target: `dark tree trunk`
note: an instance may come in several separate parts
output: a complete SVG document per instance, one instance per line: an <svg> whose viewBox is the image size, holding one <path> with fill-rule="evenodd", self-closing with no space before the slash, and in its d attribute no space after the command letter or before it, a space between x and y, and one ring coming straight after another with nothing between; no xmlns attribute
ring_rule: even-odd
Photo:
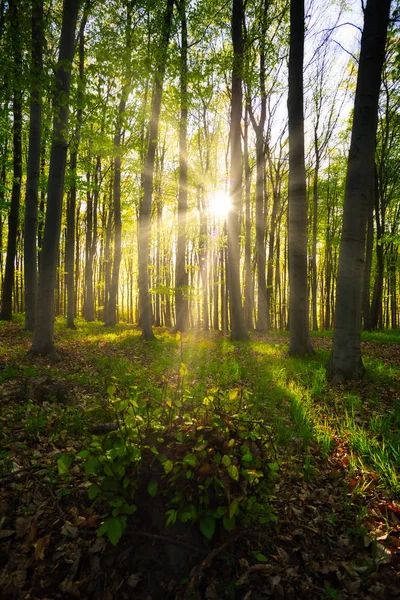
<svg viewBox="0 0 400 600"><path fill-rule="evenodd" d="M84 35L88 14L90 0L87 0L79 31L79 73L77 99L77 106L76 125L70 160L70 168L73 181L67 199L67 208L66 213L67 221L66 244L66 271L67 293L67 328L75 329L74 319L76 315L75 280L75 235L76 213L76 181L77 159L80 140L80 133L83 116L84 92L85 81L84 76L85 44Z"/></svg>
<svg viewBox="0 0 400 600"><path fill-rule="evenodd" d="M231 329L231 339L237 341L248 339L243 310L240 280L240 248L239 237L240 233L239 222L239 217L242 201L242 159L241 136L242 100L242 72L243 50L243 38L242 25L244 18L243 0L233 0L231 25L233 52L231 113L230 135L231 151L230 191L232 206L228 216L228 277Z"/></svg>
<svg viewBox="0 0 400 600"><path fill-rule="evenodd" d="M93 278L93 257L92 253L93 247L93 230L94 226L93 203L93 191L89 189L87 193L86 210L86 228L85 251L85 285L84 308L84 317L87 322L91 322L95 319L94 310ZM90 173L87 173L87 179L89 185L90 180Z"/></svg>
<svg viewBox="0 0 400 600"><path fill-rule="evenodd" d="M290 337L289 354L299 356L307 355L313 352L309 334L309 319L307 273L307 211L306 180L304 150L303 78L304 38L304 0L291 0L290 7L290 37L289 70L288 110L289 124L289 218L288 251L290 295L289 299L289 317Z"/></svg>
<svg viewBox="0 0 400 600"><path fill-rule="evenodd" d="M2 302L0 320L12 320L12 301L17 243L22 172L22 93L21 89L22 59L20 21L20 0L10 0L9 5L9 10L11 29L11 39L14 64L13 84L13 178L10 209L8 223L7 252L3 285Z"/></svg>
<svg viewBox="0 0 400 600"><path fill-rule="evenodd" d="M165 61L170 37L174 0L167 0L161 38L157 58L156 72L151 107L151 117L148 129L148 145L142 177L142 195L139 212L139 287L140 321L143 339L149 341L154 339L152 328L152 312L149 291L149 275L148 271L149 257L149 248L154 171L155 155L158 139L158 132L164 76L166 63Z"/></svg>
<svg viewBox="0 0 400 600"><path fill-rule="evenodd" d="M179 167L178 224L178 234L176 258L176 271L175 292L176 314L176 330L183 332L187 330L188 322L188 311L187 290L188 282L185 262L186 244L187 195L188 197L187 186L188 173L187 154L187 128L188 108L187 85L187 59L188 47L187 32L186 9L186 0L180 0L180 4L179 9L181 26L180 91L181 113L179 139L180 154Z"/></svg>
<svg viewBox="0 0 400 600"><path fill-rule="evenodd" d="M37 311L32 349L32 353L45 354L54 353L54 291L59 250L65 170L66 162L70 81L74 53L75 31L80 0L64 0L62 24L58 64L55 79L54 114L47 197L47 206L41 260L41 268L39 280Z"/></svg>
<svg viewBox="0 0 400 600"><path fill-rule="evenodd" d="M29 144L25 206L24 253L25 312L25 328L30 331L34 331L36 307L37 285L37 244L38 198L40 174L41 124L42 114L42 100L41 81L43 66L42 54L43 50L43 0L33 0L32 7L31 27L32 31L31 68L32 81L31 86Z"/></svg>
<svg viewBox="0 0 400 600"><path fill-rule="evenodd" d="M372 194L372 181L371 174L374 169L374 159L377 124L378 103L390 8L390 0L368 0L365 11L355 102L351 142L349 154L344 203L343 224L340 248L336 298L336 315L332 351L328 367L328 374L333 381L356 380L362 377L364 370L361 354L360 332L361 326L362 282L364 263L366 224L369 204Z"/></svg>

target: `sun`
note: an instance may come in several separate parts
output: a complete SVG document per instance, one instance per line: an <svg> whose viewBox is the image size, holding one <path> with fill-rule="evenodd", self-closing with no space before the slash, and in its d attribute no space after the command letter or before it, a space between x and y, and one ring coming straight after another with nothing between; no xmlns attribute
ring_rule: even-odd
<svg viewBox="0 0 400 600"><path fill-rule="evenodd" d="M231 199L228 193L222 191L218 191L210 198L210 212L217 217L222 218L227 217L232 207Z"/></svg>

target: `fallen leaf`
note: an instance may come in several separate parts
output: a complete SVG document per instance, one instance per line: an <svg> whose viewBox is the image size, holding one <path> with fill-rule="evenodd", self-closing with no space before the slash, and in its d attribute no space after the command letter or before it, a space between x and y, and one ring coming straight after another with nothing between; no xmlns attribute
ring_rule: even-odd
<svg viewBox="0 0 400 600"><path fill-rule="evenodd" d="M41 538L34 544L35 552L35 559L38 560L43 560L44 558L45 553L50 543L50 535L48 535Z"/></svg>
<svg viewBox="0 0 400 600"><path fill-rule="evenodd" d="M16 533L16 531L14 530L2 529L4 530L0 530L0 539L5 539L9 537L10 537Z"/></svg>
<svg viewBox="0 0 400 600"><path fill-rule="evenodd" d="M142 574L140 572L138 573L133 574L128 578L127 582L128 586L133 589L136 588L141 579Z"/></svg>

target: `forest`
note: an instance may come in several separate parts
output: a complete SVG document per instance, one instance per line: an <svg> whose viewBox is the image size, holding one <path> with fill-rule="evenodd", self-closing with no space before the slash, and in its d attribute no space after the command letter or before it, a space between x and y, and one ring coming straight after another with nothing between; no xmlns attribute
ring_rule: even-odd
<svg viewBox="0 0 400 600"><path fill-rule="evenodd" d="M0 598L187 599L400 598L400 282L398 278L400 234L400 3L396 0L123 0L0 0Z"/></svg>

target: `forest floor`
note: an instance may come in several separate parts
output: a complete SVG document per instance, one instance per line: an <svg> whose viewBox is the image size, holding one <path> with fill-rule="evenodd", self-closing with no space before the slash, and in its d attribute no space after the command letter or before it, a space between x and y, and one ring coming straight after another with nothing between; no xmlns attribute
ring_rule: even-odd
<svg viewBox="0 0 400 600"><path fill-rule="evenodd" d="M79 322L77 331L66 330L63 321L56 322L56 346L62 360L54 365L44 357L27 358L31 337L20 321L0 324L0 598L184 599L300 599L400 598L400 333L363 334L363 355L367 373L362 382L332 387L326 384L324 367L329 356L330 334L313 333L315 356L302 360L287 357L287 334L252 334L248 344L232 343L223 333L190 333L179 339L165 329L156 331L158 342L144 343L137 328L123 324L111 330L98 323ZM122 498L131 493L135 509L112 497L110 480ZM138 446L141 450L133 465L132 453ZM171 525L165 527L165 512Z"/></svg>

